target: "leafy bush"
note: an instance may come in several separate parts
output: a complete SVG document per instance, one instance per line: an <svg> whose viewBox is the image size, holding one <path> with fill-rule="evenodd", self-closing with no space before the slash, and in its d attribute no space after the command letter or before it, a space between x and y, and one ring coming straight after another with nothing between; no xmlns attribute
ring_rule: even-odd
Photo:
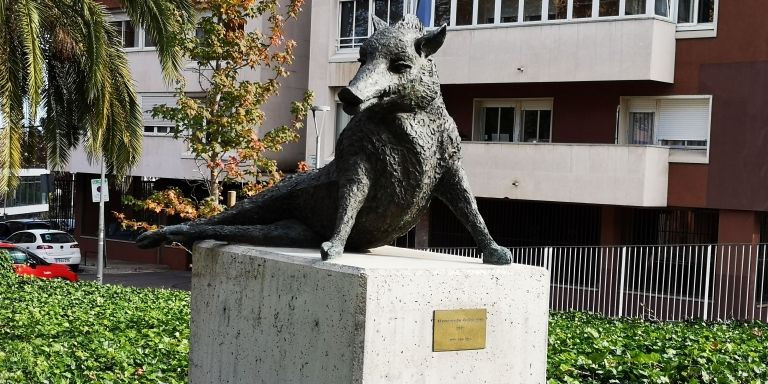
<svg viewBox="0 0 768 384"><path fill-rule="evenodd" d="M552 313L549 330L548 373L549 384L561 383L768 383L768 336L768 327L764 324L707 324L699 322L675 323L651 323L638 320L617 320L579 313Z"/></svg>
<svg viewBox="0 0 768 384"><path fill-rule="evenodd" d="M132 288L86 282L72 283L17 276L11 271L8 260L0 260L0 383L186 383L188 369L189 293L167 290Z"/></svg>

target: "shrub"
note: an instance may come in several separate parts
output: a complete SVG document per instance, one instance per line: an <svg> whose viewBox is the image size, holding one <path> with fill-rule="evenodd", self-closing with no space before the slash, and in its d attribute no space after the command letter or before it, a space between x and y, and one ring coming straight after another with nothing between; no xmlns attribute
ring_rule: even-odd
<svg viewBox="0 0 768 384"><path fill-rule="evenodd" d="M186 383L188 369L189 293L180 291L131 288L113 285L100 285L90 282L72 283L17 276L11 271L7 260L0 260L0 383Z"/></svg>
<svg viewBox="0 0 768 384"><path fill-rule="evenodd" d="M551 315L549 333L548 372L549 384L561 383L768 383L768 348L767 341L768 325L755 323L706 324L701 322L669 323L650 323L639 320L611 319L580 313L561 313Z"/></svg>

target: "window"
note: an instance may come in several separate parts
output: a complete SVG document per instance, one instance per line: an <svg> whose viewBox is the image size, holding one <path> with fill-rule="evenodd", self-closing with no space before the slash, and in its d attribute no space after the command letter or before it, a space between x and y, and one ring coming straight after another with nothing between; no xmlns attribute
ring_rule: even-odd
<svg viewBox="0 0 768 384"><path fill-rule="evenodd" d="M479 100L475 102L475 123L473 132L473 140L478 141L511 142L551 142L552 112L552 99L537 99L501 100Z"/></svg>
<svg viewBox="0 0 768 384"><path fill-rule="evenodd" d="M338 138L343 130L347 125L351 119L351 116L344 112L342 107L342 103L338 102L336 104L336 121L335 128L336 138Z"/></svg>
<svg viewBox="0 0 768 384"><path fill-rule="evenodd" d="M548 10L549 8L548 19L551 20L558 20L567 18L568 4L568 0L549 0L549 5Z"/></svg>
<svg viewBox="0 0 768 384"><path fill-rule="evenodd" d="M431 26L432 4L434 2L435 25L450 24L451 10L451 0L340 0L339 5L339 32L338 49L345 49L358 48L372 32L372 16L374 15L392 25L402 20L405 14L416 14L425 26ZM471 24L472 11L471 6L472 0L459 0L459 2L466 1L470 2L469 24Z"/></svg>
<svg viewBox="0 0 768 384"><path fill-rule="evenodd" d="M121 39L123 48L132 49L153 48L157 45L155 43L151 38L144 30L145 29L133 25L133 23L123 15L116 15L115 18L126 18L121 20L117 20L110 22Z"/></svg>
<svg viewBox="0 0 768 384"><path fill-rule="evenodd" d="M587 18L592 17L592 4L593 0L573 0L573 18Z"/></svg>
<svg viewBox="0 0 768 384"><path fill-rule="evenodd" d="M144 135L167 135L172 134L175 127L175 123L159 118L152 117L152 109L156 106L161 105L176 106L176 97L171 95L163 95L143 94L141 97L141 105L143 113L144 129Z"/></svg>
<svg viewBox="0 0 768 384"><path fill-rule="evenodd" d="M120 37L124 48L130 48L139 47L139 34L136 27L132 24L130 20L122 20L109 23L114 27L114 28Z"/></svg>
<svg viewBox="0 0 768 384"><path fill-rule="evenodd" d="M524 10L523 21L538 21L542 20L542 0L524 0Z"/></svg>
<svg viewBox="0 0 768 384"><path fill-rule="evenodd" d="M626 0L625 9L625 15L640 15L646 13L646 0Z"/></svg>
<svg viewBox="0 0 768 384"><path fill-rule="evenodd" d="M688 24L692 25L701 24L710 24L714 22L715 14L715 0L679 0L678 7L678 15L677 20L679 24Z"/></svg>
<svg viewBox="0 0 768 384"><path fill-rule="evenodd" d="M495 20L494 16L495 10L495 0L477 0L478 2L477 17L476 24L493 24Z"/></svg>
<svg viewBox="0 0 768 384"><path fill-rule="evenodd" d="M633 98L628 101L628 110L626 116L626 122L627 144L654 144L668 146L674 149L699 150L704 150L708 149L711 98L707 96L693 96L691 97L665 97L655 98L649 97Z"/></svg>
<svg viewBox="0 0 768 384"><path fill-rule="evenodd" d="M523 111L523 132L522 141L527 142L550 142L551 126L551 110L534 109Z"/></svg>
<svg viewBox="0 0 768 384"><path fill-rule="evenodd" d="M503 23L518 22L519 0L501 0L501 22Z"/></svg>
<svg viewBox="0 0 768 384"><path fill-rule="evenodd" d="M144 133L147 135L167 135L173 133L173 130L174 126L144 126Z"/></svg>
<svg viewBox="0 0 768 384"><path fill-rule="evenodd" d="M599 9L599 17L612 16L619 16L619 0L600 0Z"/></svg>

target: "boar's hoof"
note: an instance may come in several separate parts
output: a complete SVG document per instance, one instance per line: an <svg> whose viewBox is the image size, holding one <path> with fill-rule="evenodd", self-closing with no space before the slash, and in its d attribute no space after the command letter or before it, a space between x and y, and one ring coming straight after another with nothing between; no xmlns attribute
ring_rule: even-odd
<svg viewBox="0 0 768 384"><path fill-rule="evenodd" d="M331 241L322 243L321 248L321 256L322 260L327 260L331 259L336 258L342 255L344 250L343 245L337 244Z"/></svg>
<svg viewBox="0 0 768 384"><path fill-rule="evenodd" d="M511 263L511 252L506 248L495 244L482 250L483 256L482 261L486 264L505 265Z"/></svg>

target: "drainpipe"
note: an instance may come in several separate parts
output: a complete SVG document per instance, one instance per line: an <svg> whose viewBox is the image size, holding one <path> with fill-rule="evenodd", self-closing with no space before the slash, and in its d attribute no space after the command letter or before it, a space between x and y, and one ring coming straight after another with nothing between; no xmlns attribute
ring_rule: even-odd
<svg viewBox="0 0 768 384"><path fill-rule="evenodd" d="M620 116L621 106L622 105L618 104L616 110L615 129L614 144L619 144L619 132Z"/></svg>

